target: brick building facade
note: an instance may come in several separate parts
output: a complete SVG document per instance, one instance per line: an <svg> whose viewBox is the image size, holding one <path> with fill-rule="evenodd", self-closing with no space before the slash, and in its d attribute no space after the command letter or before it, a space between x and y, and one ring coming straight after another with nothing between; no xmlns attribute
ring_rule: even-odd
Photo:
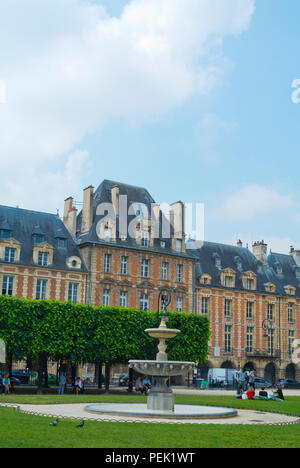
<svg viewBox="0 0 300 468"><path fill-rule="evenodd" d="M270 253L267 257L267 245L263 242L254 244L252 253L239 242L237 247L207 242L198 250L186 250L184 204L179 201L171 205L170 216L165 216L146 189L105 180L96 191L90 186L84 190L82 211L77 213L72 196L65 201L63 221L56 215L0 206L0 293L24 297L69 300L97 305L109 305L139 308L145 310L157 310L159 293L165 286L173 290L172 301L168 309L208 315L211 323L210 355L207 364L200 369L204 376L208 367L256 368L258 374L273 382L278 378L288 377L300 379L300 367L292 362L295 340L300 339L300 252L292 249L290 255Z"/></svg>

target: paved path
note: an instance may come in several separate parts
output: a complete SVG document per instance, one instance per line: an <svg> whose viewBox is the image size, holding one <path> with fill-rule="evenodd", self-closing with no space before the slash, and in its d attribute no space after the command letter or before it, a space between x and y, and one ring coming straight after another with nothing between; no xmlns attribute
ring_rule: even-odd
<svg viewBox="0 0 300 468"><path fill-rule="evenodd" d="M294 424L300 422L300 418L280 414L257 412L259 411L238 410L238 416L231 418L223 419L181 420L149 419L145 421L145 419L130 417L126 417L103 415L88 413L83 409L88 405L86 404L38 405L28 405L24 404L16 405L3 404L0 406L9 406L18 407L21 411L25 413L56 418L58 417L63 418L86 420L92 420L110 422L162 423L169 424L212 424L225 425L229 424L238 425L266 425Z"/></svg>

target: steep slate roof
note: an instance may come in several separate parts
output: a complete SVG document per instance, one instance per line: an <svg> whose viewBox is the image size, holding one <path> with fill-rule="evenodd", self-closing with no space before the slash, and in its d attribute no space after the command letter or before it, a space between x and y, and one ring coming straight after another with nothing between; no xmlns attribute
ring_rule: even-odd
<svg viewBox="0 0 300 468"><path fill-rule="evenodd" d="M159 253L184 257L189 258L189 254L175 252L172 247L170 238L164 238L160 230L160 237L154 240L154 246L147 248L138 245L135 240L128 236L125 242L120 239L119 228L119 218L117 215L117 237L116 242L109 243L99 239L96 230L97 224L105 215L96 215L97 206L101 203L111 203L111 190L116 184L119 188L119 195L127 195L127 213L131 205L135 204L138 210L138 204L146 205L148 209L149 217L151 216L151 204L155 204L155 201L150 194L145 188L108 180L104 180L97 189L94 194L93 219L93 224L89 233L81 234L82 210L77 217L77 241L79 245L90 243L105 245L112 245L124 248L131 248L136 250L151 251ZM130 222L137 216L133 215L128 215L127 226L129 226ZM162 225L162 218L164 215L160 212L160 229ZM165 248L161 247L161 241L165 241ZM172 226L170 226L170 233L174 232ZM164 220L168 222L165 217Z"/></svg>
<svg viewBox="0 0 300 468"><path fill-rule="evenodd" d="M33 262L33 249L34 245L33 238L33 234L43 234L45 237L45 241L54 247L53 258L53 264L46 267L49 268L54 268L62 270L79 271L87 271L79 249L61 220L58 215L51 214L10 207L0 205L0 229L7 229L7 225L11 231L11 236L22 244L19 264L37 266ZM69 268L65 261L72 256L79 257L82 261L82 268ZM57 248L57 238L65 238L67 243L66 248Z"/></svg>
<svg viewBox="0 0 300 468"><path fill-rule="evenodd" d="M287 295L283 287L290 285L297 287L296 296L300 295L300 289L299 285L300 281L296 279L295 270L297 267L292 257L288 255L274 254L272 252L268 258L268 265L266 266L259 262L249 249L236 246L227 245L209 242L204 242L202 248L191 251L196 260L195 272L196 280L196 285L200 286L199 278L202 274L207 273L212 277L212 281L211 285L222 289L221 280L221 271L230 268L236 271L236 281L234 290L244 290L242 282L242 275L247 272L252 271L257 275L257 287L256 291L266 293L265 286L266 283L272 283L276 285L276 290L275 294ZM273 267L278 261L282 266L282 274L277 274ZM217 255L221 261L221 269L217 268L215 261ZM237 268L241 262L241 269Z"/></svg>

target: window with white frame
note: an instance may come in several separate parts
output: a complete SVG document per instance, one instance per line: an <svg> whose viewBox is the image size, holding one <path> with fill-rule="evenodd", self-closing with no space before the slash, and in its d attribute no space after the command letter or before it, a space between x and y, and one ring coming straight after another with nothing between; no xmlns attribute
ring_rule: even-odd
<svg viewBox="0 0 300 468"><path fill-rule="evenodd" d="M289 330L288 340L289 344L289 354L292 356L295 350L294 342L295 340L295 332L293 330Z"/></svg>
<svg viewBox="0 0 300 468"><path fill-rule="evenodd" d="M104 271L105 273L109 273L110 271L111 259L111 255L109 254L105 254L104 261Z"/></svg>
<svg viewBox="0 0 300 468"><path fill-rule="evenodd" d="M254 288L254 280L250 278L247 278L246 283L246 289L251 290L255 289Z"/></svg>
<svg viewBox="0 0 300 468"><path fill-rule="evenodd" d="M145 259L142 260L141 269L141 276L144 278L148 278L149 276L149 260Z"/></svg>
<svg viewBox="0 0 300 468"><path fill-rule="evenodd" d="M127 275L128 258L129 257L123 256L121 258L121 274L123 275Z"/></svg>
<svg viewBox="0 0 300 468"><path fill-rule="evenodd" d="M231 276L225 276L225 282L224 286L228 288L231 288L232 287L233 281L231 280L233 280Z"/></svg>
<svg viewBox="0 0 300 468"><path fill-rule="evenodd" d="M177 297L176 304L176 311L178 312L182 312L183 310L183 301L182 297Z"/></svg>
<svg viewBox="0 0 300 468"><path fill-rule="evenodd" d="M149 310L149 295L145 293L142 293L140 299L140 310L147 311Z"/></svg>
<svg viewBox="0 0 300 468"><path fill-rule="evenodd" d="M275 354L274 353L274 330L272 329L268 329L268 353L271 355Z"/></svg>
<svg viewBox="0 0 300 468"><path fill-rule="evenodd" d="M226 353L230 353L232 349L232 327L230 326L225 326L225 337L224 335L225 341L225 345L224 349Z"/></svg>
<svg viewBox="0 0 300 468"><path fill-rule="evenodd" d="M182 282L182 280L183 266L179 264L178 266L177 264L177 282Z"/></svg>
<svg viewBox="0 0 300 468"><path fill-rule="evenodd" d="M128 293L124 291L121 291L120 294L120 306L123 307L127 307L127 303Z"/></svg>
<svg viewBox="0 0 300 468"><path fill-rule="evenodd" d="M248 319L252 319L253 317L253 302L249 302L248 300L246 307L247 308L246 313L246 318Z"/></svg>
<svg viewBox="0 0 300 468"><path fill-rule="evenodd" d="M47 280L37 280L36 289L36 299L46 299L47 293Z"/></svg>
<svg viewBox="0 0 300 468"><path fill-rule="evenodd" d="M76 303L77 303L78 299L78 284L76 283L69 283L68 294L68 300L73 302Z"/></svg>
<svg viewBox="0 0 300 468"><path fill-rule="evenodd" d="M49 263L49 254L50 253L46 252L39 251L38 256L38 265L41 266L47 266Z"/></svg>
<svg viewBox="0 0 300 468"><path fill-rule="evenodd" d="M294 304L292 303L288 303L288 321L289 323L293 323L294 321Z"/></svg>
<svg viewBox="0 0 300 468"><path fill-rule="evenodd" d="M2 287L2 295L13 296L14 277L12 276L3 276Z"/></svg>
<svg viewBox="0 0 300 468"><path fill-rule="evenodd" d="M162 278L163 280L167 280L168 278L168 263L166 262L162 262Z"/></svg>
<svg viewBox="0 0 300 468"><path fill-rule="evenodd" d="M209 311L209 298L207 297L202 297L201 300L201 314L204 315L208 315Z"/></svg>
<svg viewBox="0 0 300 468"><path fill-rule="evenodd" d="M246 342L247 340L246 347L248 352L253 352L253 327L247 327L246 336Z"/></svg>
<svg viewBox="0 0 300 468"><path fill-rule="evenodd" d="M225 299L224 308L224 313L225 317L229 317L231 316L232 308L232 300L228 299Z"/></svg>
<svg viewBox="0 0 300 468"><path fill-rule="evenodd" d="M149 233L148 231L142 230L141 235L141 246L144 247L149 247Z"/></svg>
<svg viewBox="0 0 300 468"><path fill-rule="evenodd" d="M110 290L108 289L104 289L103 294L103 305L105 306L109 306L110 304Z"/></svg>
<svg viewBox="0 0 300 468"><path fill-rule="evenodd" d="M4 260L7 262L9 262L14 263L16 258L16 249L14 248L6 247L5 250L5 256Z"/></svg>
<svg viewBox="0 0 300 468"><path fill-rule="evenodd" d="M274 304L270 303L268 303L267 308L267 319L273 321L274 319L274 306L275 308Z"/></svg>

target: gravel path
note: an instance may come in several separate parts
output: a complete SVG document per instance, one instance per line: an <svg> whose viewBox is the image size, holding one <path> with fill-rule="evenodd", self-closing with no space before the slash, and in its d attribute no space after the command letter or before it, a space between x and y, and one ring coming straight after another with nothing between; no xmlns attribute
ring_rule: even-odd
<svg viewBox="0 0 300 468"><path fill-rule="evenodd" d="M36 405L29 405L23 404L17 405L1 404L1 406L12 407L17 407L20 411L25 413L56 418L65 418L85 420L91 420L111 422L132 422L176 424L219 424L225 425L229 424L234 425L276 425L295 424L300 422L300 418L280 414L270 413L265 413L256 411L244 410L238 410L238 416L232 418L222 419L180 420L152 419L145 420L141 418L129 417L112 416L87 413L84 409L88 404Z"/></svg>

